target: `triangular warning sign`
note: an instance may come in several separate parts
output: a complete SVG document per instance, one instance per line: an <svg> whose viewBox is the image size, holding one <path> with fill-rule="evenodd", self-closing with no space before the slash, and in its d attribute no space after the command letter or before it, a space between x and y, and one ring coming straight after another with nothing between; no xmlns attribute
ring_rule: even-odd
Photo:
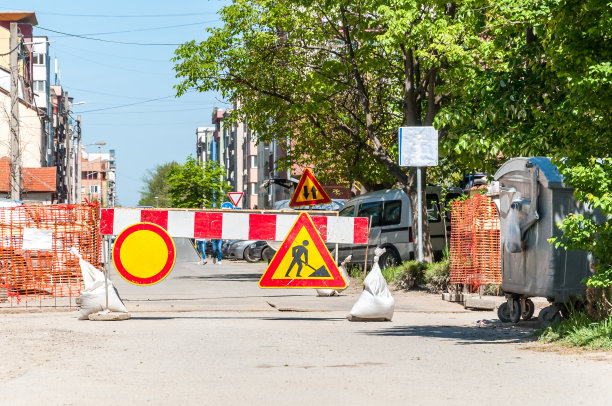
<svg viewBox="0 0 612 406"><path fill-rule="evenodd" d="M243 196L243 193L241 192L228 192L228 195L231 201L234 206L238 206L238 205L240 201Z"/></svg>
<svg viewBox="0 0 612 406"><path fill-rule="evenodd" d="M291 207L307 206L320 204L331 203L332 201L318 181L316 179L310 170L306 168L303 173L297 186L289 205Z"/></svg>
<svg viewBox="0 0 612 406"><path fill-rule="evenodd" d="M305 212L301 213L261 278L258 285L262 288L324 288L343 289L348 285L316 229L309 215Z"/></svg>

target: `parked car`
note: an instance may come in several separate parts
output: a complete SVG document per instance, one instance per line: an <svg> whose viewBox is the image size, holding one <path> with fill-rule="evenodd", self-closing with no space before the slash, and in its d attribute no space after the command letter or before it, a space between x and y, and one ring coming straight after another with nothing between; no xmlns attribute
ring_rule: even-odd
<svg viewBox="0 0 612 406"><path fill-rule="evenodd" d="M248 246L245 250L244 255L244 259L250 262L256 262L262 260L269 262L274 255L275 251L270 247L268 245L266 241L260 241L256 241Z"/></svg>
<svg viewBox="0 0 612 406"><path fill-rule="evenodd" d="M372 261L374 248L378 246L386 248L386 252L381 256L379 263L382 269L414 258L413 232L410 200L402 189L388 189L364 194L351 199L347 201L339 214L339 216L372 218L369 245L368 263ZM441 256L442 251L450 239L450 213L444 210L443 188L438 186L427 186L424 202L427 206L429 230L433 251L436 256ZM365 262L365 255L367 244L356 245L348 244L339 244L339 257L343 258L352 254L352 262L361 263ZM449 201L463 194L463 190L459 188L446 188L445 201Z"/></svg>
<svg viewBox="0 0 612 406"><path fill-rule="evenodd" d="M227 259L229 259L230 258L229 253L230 246L234 243L242 240L224 240L222 244L222 258ZM212 244L207 244L210 245Z"/></svg>
<svg viewBox="0 0 612 406"><path fill-rule="evenodd" d="M254 240L239 240L231 243L228 247L228 259L239 260L246 259L245 252L252 244L257 242Z"/></svg>

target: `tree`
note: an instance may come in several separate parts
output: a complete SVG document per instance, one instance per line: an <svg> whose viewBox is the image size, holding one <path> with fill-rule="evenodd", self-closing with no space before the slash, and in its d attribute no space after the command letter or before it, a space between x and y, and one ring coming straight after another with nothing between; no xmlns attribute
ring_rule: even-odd
<svg viewBox="0 0 612 406"><path fill-rule="evenodd" d="M170 169L177 165L175 161L156 166L154 170L147 170L146 175L142 178L145 185L144 189L140 191L141 198L137 204L141 206L166 207L171 207L171 203L169 193L168 180L167 176Z"/></svg>
<svg viewBox="0 0 612 406"><path fill-rule="evenodd" d="M561 0L502 0L491 4L486 13L486 24L481 35L491 37L490 57L481 73L473 77L471 83L437 118L437 125L451 128L445 147L452 160L466 166L494 172L503 157L540 155L586 159L593 155L603 157L612 151L610 101L612 97L612 48L610 41L612 30L612 11L608 1L598 0L569 1Z"/></svg>
<svg viewBox="0 0 612 406"><path fill-rule="evenodd" d="M193 156L188 156L185 164L172 167L168 173L169 192L171 201L173 207L184 208L219 207L225 201L226 193L231 190L231 186L225 182L223 169L216 161L207 161L203 166L199 164Z"/></svg>
<svg viewBox="0 0 612 406"><path fill-rule="evenodd" d="M398 166L397 135L399 126L432 125L438 113L480 68L479 62L486 54L486 41L478 37L482 24L481 1L468 1L457 4L440 1L378 0L335 0L279 2L271 0L237 0L221 10L224 27L211 29L209 39L198 44L194 40L181 46L175 52L175 70L182 81L176 87L179 96L192 87L200 91L218 90L226 99L240 101L240 107L232 113L234 119L248 120L250 126L263 141L277 140L292 145L287 158L279 163L286 168L293 164L312 165L320 178L337 182L359 181L370 189L396 184L404 189L416 208L416 172ZM424 227L424 252L428 261L432 258L427 227ZM413 225L417 220L417 211L413 210ZM446 129L442 127L441 138L445 137Z"/></svg>

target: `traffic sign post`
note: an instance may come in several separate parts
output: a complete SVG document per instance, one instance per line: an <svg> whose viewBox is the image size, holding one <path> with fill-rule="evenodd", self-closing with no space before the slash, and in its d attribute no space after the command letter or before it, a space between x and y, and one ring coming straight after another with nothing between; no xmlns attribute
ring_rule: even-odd
<svg viewBox="0 0 612 406"><path fill-rule="evenodd" d="M326 288L343 289L348 285L327 249L312 220L307 213L302 212L296 221L260 279L259 284L260 288Z"/></svg>
<svg viewBox="0 0 612 406"><path fill-rule="evenodd" d="M138 285L151 285L159 282L165 278L172 269L176 258L176 251L173 240L167 232L160 226L152 223L137 223L128 227L119 234L115 242L112 254L113 262L118 273L129 282Z"/></svg>
<svg viewBox="0 0 612 406"><path fill-rule="evenodd" d="M233 205L233 206L238 207L239 203L243 196L243 193L241 192L228 192L228 195Z"/></svg>
<svg viewBox="0 0 612 406"><path fill-rule="evenodd" d="M306 167L295 190L292 198L289 204L289 207L309 206L313 205L331 203L332 201L323 188L308 168Z"/></svg>
<svg viewBox="0 0 612 406"><path fill-rule="evenodd" d="M423 262L422 216L422 192L421 167L434 166L438 166L438 132L432 127L426 126L420 127L400 127L398 136L399 148L399 166L417 167L417 211L418 257L419 262Z"/></svg>

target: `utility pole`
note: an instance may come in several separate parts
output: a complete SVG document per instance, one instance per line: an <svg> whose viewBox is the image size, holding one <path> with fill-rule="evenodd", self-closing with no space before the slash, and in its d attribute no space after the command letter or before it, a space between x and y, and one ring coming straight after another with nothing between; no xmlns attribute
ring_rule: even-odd
<svg viewBox="0 0 612 406"><path fill-rule="evenodd" d="M73 132L70 124L68 103L70 103L67 92L65 92L64 115L65 142L66 156L66 176L67 198L67 204L74 204L75 201L74 184L75 186L74 171L73 136Z"/></svg>
<svg viewBox="0 0 612 406"><path fill-rule="evenodd" d="M82 173L82 161L81 140L82 142L81 133L81 115L77 115L77 150L76 157L77 161L76 166L76 203L82 203L81 189L82 191L82 179L81 181Z"/></svg>
<svg viewBox="0 0 612 406"><path fill-rule="evenodd" d="M18 69L18 58L19 54L18 45L18 22L10 22L10 43L9 47L10 53L10 80L11 84L10 88L11 104L10 127L11 136L10 145L10 181L11 199L16 200L21 200L21 170L19 124L19 107L18 86L19 82Z"/></svg>

